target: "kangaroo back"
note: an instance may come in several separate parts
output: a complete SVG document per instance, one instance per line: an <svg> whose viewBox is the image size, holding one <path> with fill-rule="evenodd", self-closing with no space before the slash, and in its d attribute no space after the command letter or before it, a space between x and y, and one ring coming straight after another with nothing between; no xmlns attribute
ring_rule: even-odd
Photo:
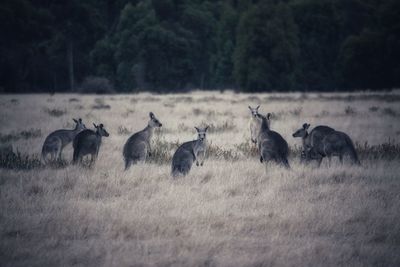
<svg viewBox="0 0 400 267"><path fill-rule="evenodd" d="M174 154L172 160L172 162L171 173L173 177L176 177L180 175L187 175L189 172L195 159L195 157L193 149L193 142L195 141L191 141L185 143L180 146Z"/></svg>

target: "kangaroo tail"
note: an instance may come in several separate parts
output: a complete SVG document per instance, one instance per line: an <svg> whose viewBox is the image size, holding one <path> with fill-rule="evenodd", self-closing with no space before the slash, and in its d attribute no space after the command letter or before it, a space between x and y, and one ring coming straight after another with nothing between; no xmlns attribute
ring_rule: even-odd
<svg viewBox="0 0 400 267"><path fill-rule="evenodd" d="M77 146L75 149L74 147L73 156L73 164L76 164L78 160L79 153L79 149Z"/></svg>
<svg viewBox="0 0 400 267"><path fill-rule="evenodd" d="M355 148L354 144L351 139L351 138L347 136L346 139L347 146L349 151L349 154L354 164L361 165L360 161L359 160L358 155Z"/></svg>
<svg viewBox="0 0 400 267"><path fill-rule="evenodd" d="M285 158L282 158L282 164L286 167L284 168L290 169L290 165L287 159L288 158L283 157Z"/></svg>
<svg viewBox="0 0 400 267"><path fill-rule="evenodd" d="M45 146L46 147L45 143L42 148L41 155L41 163L45 165L47 164L47 160L46 158L47 154L46 150Z"/></svg>
<svg viewBox="0 0 400 267"><path fill-rule="evenodd" d="M130 159L126 157L124 158L125 164L125 169L123 170L127 171L130 167L132 162L131 159Z"/></svg>

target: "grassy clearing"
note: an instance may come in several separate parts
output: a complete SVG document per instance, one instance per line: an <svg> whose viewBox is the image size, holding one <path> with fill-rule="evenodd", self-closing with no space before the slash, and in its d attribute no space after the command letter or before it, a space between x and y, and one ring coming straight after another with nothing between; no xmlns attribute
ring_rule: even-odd
<svg viewBox="0 0 400 267"><path fill-rule="evenodd" d="M0 150L0 261L2 266L238 266L400 266L400 212L400 146L397 141L400 134L398 93L332 94L264 94L248 95L228 93L223 94L195 93L188 95L158 95L142 94L131 96L114 95L108 96L54 95L49 102L46 95L14 96L1 96L0 139L2 146ZM92 170L69 165L72 156L70 147L63 152L63 161L48 167L41 166L38 155L46 135L57 128L72 127L72 118L80 118L90 127L92 122L104 124L111 136L104 139L96 166ZM329 125L350 135L355 143L361 159L362 167L340 165L335 161L320 168L298 164L300 141L290 135L305 122ZM272 127L284 136L291 148L290 162L293 169L288 171L273 164L265 166L258 162L256 149L249 141L247 105L261 104L262 113L272 112L274 116ZM212 126L208 138L210 147L204 167L194 167L187 177L175 180L169 176L171 155L179 144L195 137L194 126L204 123ZM153 156L148 164L137 165L123 173L122 146L131 133L144 128L149 111L153 111L165 127L155 134ZM42 111L54 108L67 111L58 117ZM104 104L111 108L96 108Z"/></svg>

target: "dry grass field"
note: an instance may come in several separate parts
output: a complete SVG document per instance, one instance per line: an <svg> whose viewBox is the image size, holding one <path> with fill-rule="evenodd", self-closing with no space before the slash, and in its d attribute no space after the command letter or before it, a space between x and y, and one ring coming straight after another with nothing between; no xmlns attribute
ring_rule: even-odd
<svg viewBox="0 0 400 267"><path fill-rule="evenodd" d="M202 92L186 94L154 95L150 94L124 95L79 95L75 94L37 95L0 95L0 140L2 144L2 159L0 173L0 266L321 266L400 266L400 91L383 93L287 94L246 94ZM73 128L72 118L80 118L92 129L92 122L104 124L111 137L104 138L95 167L90 169L70 165L73 149L69 146L63 153L63 162L57 166L42 167L38 159L46 135L59 128ZM335 160L318 168L312 165L306 166L299 163L299 148L302 142L291 134L305 122L311 123L311 128L319 124L329 125L350 135L357 146L362 166L341 165ZM248 123L250 113L247 106L261 104L260 112L273 112L271 128L280 133L288 141L291 151L289 161L292 167L288 170L272 164L266 166L260 163L251 144ZM194 166L187 177L172 180L170 173L170 160L179 143L196 138L194 126L208 123L211 127L208 137L210 151L203 167ZM146 164L135 165L127 172L123 171L122 147L130 134L146 127L149 111L153 111L163 124L163 128L155 133L153 158ZM12 160L4 160L8 143L13 147Z"/></svg>

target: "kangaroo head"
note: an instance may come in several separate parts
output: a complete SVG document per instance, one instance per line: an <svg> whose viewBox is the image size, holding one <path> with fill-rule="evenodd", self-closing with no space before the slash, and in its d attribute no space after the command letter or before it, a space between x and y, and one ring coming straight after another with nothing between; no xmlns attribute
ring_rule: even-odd
<svg viewBox="0 0 400 267"><path fill-rule="evenodd" d="M196 130L198 134L198 139L202 141L204 141L206 138L206 133L209 127L209 126L204 127L206 128L201 128L195 127Z"/></svg>
<svg viewBox="0 0 400 267"><path fill-rule="evenodd" d="M93 124L96 129L96 133L100 135L101 136L108 137L109 135L109 134L104 127L104 125L102 124L97 125L93 123Z"/></svg>
<svg viewBox="0 0 400 267"><path fill-rule="evenodd" d="M271 115L273 114L269 113L266 115L265 116L259 113L258 113L256 117L258 122L260 126L260 129L266 129L264 128L270 129L270 123Z"/></svg>
<svg viewBox="0 0 400 267"><path fill-rule="evenodd" d="M259 113L258 114L258 110L260 106L259 104L256 108L253 108L250 106L247 107L250 109L252 117L255 118L256 118Z"/></svg>
<svg viewBox="0 0 400 267"><path fill-rule="evenodd" d="M294 132L292 136L295 137L299 137L303 138L307 136L308 132L307 131L310 126L310 124L304 123L302 127L303 128L301 128Z"/></svg>
<svg viewBox="0 0 400 267"><path fill-rule="evenodd" d="M80 117L77 121L77 119L73 119L73 120L76 124L75 129L77 130L81 130L86 129L85 123L84 125L81 118Z"/></svg>
<svg viewBox="0 0 400 267"><path fill-rule="evenodd" d="M153 128L158 127L162 127L162 123L160 123L160 122L155 116L153 112L151 112L149 113L150 119L148 125Z"/></svg>

